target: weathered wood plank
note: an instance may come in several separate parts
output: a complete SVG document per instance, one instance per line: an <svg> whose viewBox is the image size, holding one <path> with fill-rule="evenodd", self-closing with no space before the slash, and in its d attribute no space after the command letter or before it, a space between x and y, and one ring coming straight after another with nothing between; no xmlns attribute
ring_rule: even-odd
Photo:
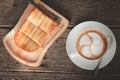
<svg viewBox="0 0 120 80"><path fill-rule="evenodd" d="M3 17L13 6L13 0L3 0L5 1L0 0L0 16Z"/></svg>
<svg viewBox="0 0 120 80"><path fill-rule="evenodd" d="M115 25L113 26L111 27L117 27L116 25L120 25L120 8L119 3L120 5L120 0L112 1L114 0L98 0L100 1L92 0L93 1L89 0L68 0L70 1L66 0L41 0L51 7L60 13L67 18L70 22L70 23L69 27L73 27L77 24L81 22L86 21L93 20L101 22L109 26L110 28L111 26L109 25ZM7 24L9 28L10 27L13 27L17 22L22 14L28 3L27 0L14 0L14 5L12 9L4 16L4 19L0 19L0 25L5 25L5 28ZM2 7L2 10L4 10L4 7ZM1 15L3 15L2 12ZM4 27L2 26L0 26L0 27ZM120 26L117 26L119 27L120 27Z"/></svg>
<svg viewBox="0 0 120 80"><path fill-rule="evenodd" d="M0 72L0 80L94 80L93 77L93 75L89 74L66 74L62 73L64 74L58 73L38 73L32 72L34 73L24 72ZM115 74L111 75L113 74L105 74L107 75L101 74L103 75L98 75L97 80L119 80L120 78L120 76Z"/></svg>
<svg viewBox="0 0 120 80"><path fill-rule="evenodd" d="M2 24L3 26L4 22L4 17L10 10L11 8L12 10L13 4L13 0L3 0L5 1L0 0L0 26Z"/></svg>
<svg viewBox="0 0 120 80"><path fill-rule="evenodd" d="M79 79L84 80L91 80L89 79L93 77L92 76L88 74L82 74L84 75L78 74L66 74L52 73L35 73L21 72L0 72L0 80L81 80Z"/></svg>
<svg viewBox="0 0 120 80"><path fill-rule="evenodd" d="M0 27L13 27L17 22L22 14L28 3L27 0L3 0L5 1L0 1Z"/></svg>
<svg viewBox="0 0 120 80"><path fill-rule="evenodd" d="M57 11L63 15L67 18L68 18L70 22L70 26L68 27L72 27L77 24L81 22L86 21L93 20L101 22L107 25L115 25L118 24L119 26L120 22L120 8L119 3L120 5L120 0L112 1L114 0L97 0L99 1L94 0L90 1L92 0L68 0L70 1L66 0L41 0ZM116 26L112 26L114 27Z"/></svg>
<svg viewBox="0 0 120 80"><path fill-rule="evenodd" d="M0 66L0 71L9 71L7 72L12 71L17 71L34 72L48 72L65 73L91 73L91 71L82 70L82 69L77 67L77 66L74 65L68 57L66 51L65 44L66 46L66 38L71 29L67 29L54 43L49 49L47 52L47 53L41 65L42 66L34 67L30 67L22 64L17 61L11 57L5 48L3 44L2 40L7 32L8 32L12 29L6 28L1 28L0 31L0 60L1 65ZM119 44L120 36L117 34L120 34L120 29L112 29L112 30L116 37L117 41L117 50L115 56L109 65L108 65L104 68L100 70L100 73L103 74L103 73L106 74L118 74L119 76L120 72L120 68L119 70L120 64L119 65L120 61L119 59L120 57L119 51L120 53L120 42Z"/></svg>
<svg viewBox="0 0 120 80"><path fill-rule="evenodd" d="M65 31L55 42L49 49L41 65L37 67L30 67L22 64L17 61L11 57L5 48L3 43L3 39L4 37L15 25L22 14L27 5L27 0L14 0L13 4L13 8L8 7L8 5L11 6L11 1L13 0L3 0L7 2L3 3L0 1L0 28L1 26L0 30L0 80L57 80L55 79L62 80L93 80L92 77L92 71L90 71L84 70L74 65L71 61L67 55L65 47L66 43L66 40L67 36L71 29L70 28ZM45 0L41 0L43 1L57 11L67 18L69 19L70 23L69 27L72 27L79 23L84 21L93 20L101 22L109 26L112 30L116 37L117 41L117 50L115 56L111 62L107 66L100 70L98 76L98 80L119 80L120 78L120 53L119 55L120 49L120 35L119 37L120 31L120 8L119 3L120 5L120 0L112 1L114 0L97 0L99 1L93 0ZM4 28L6 27L12 27L10 28Z"/></svg>

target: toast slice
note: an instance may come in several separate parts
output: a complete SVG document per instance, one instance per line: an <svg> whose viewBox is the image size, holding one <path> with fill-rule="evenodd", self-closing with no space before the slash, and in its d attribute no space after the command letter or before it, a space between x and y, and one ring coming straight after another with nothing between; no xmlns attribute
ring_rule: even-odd
<svg viewBox="0 0 120 80"><path fill-rule="evenodd" d="M45 54L48 49L57 38L64 32L67 27L69 23L68 20L51 8L47 6L47 5L42 2L38 0L34 0L38 6L45 10L44 11L39 9L31 4L28 5L20 19L14 28L6 35L4 39L4 43L6 48L10 54L12 56L17 60L22 63L31 66L39 66ZM49 13L55 15L53 16L60 19L59 22L55 20L46 14L48 14Z"/></svg>

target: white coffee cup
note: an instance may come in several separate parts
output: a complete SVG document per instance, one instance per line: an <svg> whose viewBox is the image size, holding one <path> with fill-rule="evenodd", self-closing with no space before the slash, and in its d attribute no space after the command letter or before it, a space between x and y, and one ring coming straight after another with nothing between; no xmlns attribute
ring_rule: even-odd
<svg viewBox="0 0 120 80"><path fill-rule="evenodd" d="M102 58L102 61L99 67L100 68L102 68L106 66L113 58L115 54L116 48L116 40L114 35L110 29L105 25L99 22L93 21L85 21L87 22L83 22L77 25L72 29L67 38L66 45L66 47L67 53L72 62L79 67L85 69L90 70L94 70L98 63L101 58ZM77 40L82 33L84 33L84 31L90 30L94 30L92 29L97 30L102 33L105 37L107 42L107 46L106 50L103 55L96 58L90 59L89 59L82 56L81 55L78 51L76 47L77 43L76 44ZM79 43L79 40L78 41ZM99 51L99 48L98 49Z"/></svg>

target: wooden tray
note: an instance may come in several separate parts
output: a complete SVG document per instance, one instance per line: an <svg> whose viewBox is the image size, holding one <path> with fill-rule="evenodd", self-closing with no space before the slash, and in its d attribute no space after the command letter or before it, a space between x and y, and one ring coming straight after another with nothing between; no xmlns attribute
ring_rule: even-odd
<svg viewBox="0 0 120 80"><path fill-rule="evenodd" d="M50 40L41 48L37 50L32 52L28 52L23 50L17 46L16 45L14 39L15 35L19 30L20 28L26 20L34 8L37 8L31 4L29 4L27 8L25 10L23 14L18 22L14 28L5 36L4 40L4 44L6 48L10 54L12 56L17 60L22 63L30 66L39 66L45 54L48 49L57 38L64 32L67 27L69 23L68 20L61 15L51 8L47 6L47 5L42 2L38 0L34 0L39 6L40 7L42 8L40 9L44 9L40 11L46 15L46 12L48 15L48 13L53 15L58 19L60 19L55 21L59 24L59 28L61 28L53 35L51 39L47 39ZM51 16L50 18L52 19ZM49 15L48 16L49 18Z"/></svg>

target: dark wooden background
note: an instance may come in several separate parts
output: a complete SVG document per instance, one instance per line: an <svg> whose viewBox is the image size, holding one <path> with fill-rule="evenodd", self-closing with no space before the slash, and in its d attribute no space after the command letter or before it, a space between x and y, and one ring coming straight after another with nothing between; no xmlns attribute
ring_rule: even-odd
<svg viewBox="0 0 120 80"><path fill-rule="evenodd" d="M116 38L117 42L117 48L116 53L112 61L105 67L101 69L100 69L99 73L97 77L98 80L120 80L120 0L41 0L51 7L67 18L70 22L70 23L67 30L59 37L49 49L47 52L45 57L41 65L37 67L30 67L22 64L17 61L11 57L5 48L3 43L3 39L6 34L13 28L19 19L27 5L27 0L0 0L0 80L91 80L93 76L93 71L84 70L80 68L73 64L67 55L65 47L66 45L66 39L71 29L76 25L84 21L90 21L92 20L101 22L109 26L109 27L113 32ZM13 4L11 4L11 1L13 1Z"/></svg>

